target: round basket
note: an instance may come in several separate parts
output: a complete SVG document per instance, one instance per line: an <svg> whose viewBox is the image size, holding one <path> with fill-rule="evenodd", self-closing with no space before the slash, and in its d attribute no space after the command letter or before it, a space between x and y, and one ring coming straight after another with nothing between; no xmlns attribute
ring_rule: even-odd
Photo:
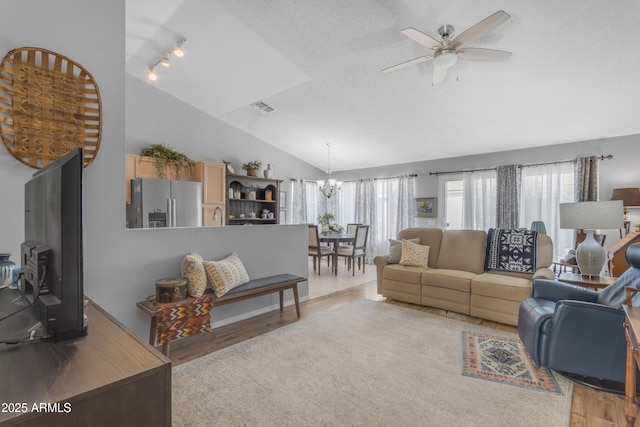
<svg viewBox="0 0 640 427"><path fill-rule="evenodd" d="M85 168L97 157L101 136L101 104L98 86L89 72L80 65L64 56L42 48L24 47L9 51L0 64L0 79L4 82L0 87L0 135L7 150L21 163L39 169L56 159L77 148L83 148Z"/></svg>

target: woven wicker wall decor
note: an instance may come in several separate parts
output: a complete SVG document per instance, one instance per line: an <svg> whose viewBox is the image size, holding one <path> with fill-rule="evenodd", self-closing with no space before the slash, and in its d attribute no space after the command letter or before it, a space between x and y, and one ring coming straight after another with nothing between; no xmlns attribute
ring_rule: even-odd
<svg viewBox="0 0 640 427"><path fill-rule="evenodd" d="M39 169L56 159L76 148L83 148L85 168L96 158L99 149L101 136L101 102L98 86L89 72L80 65L64 56L42 48L24 47L9 51L0 64L0 134L4 145L15 158L24 164Z"/></svg>

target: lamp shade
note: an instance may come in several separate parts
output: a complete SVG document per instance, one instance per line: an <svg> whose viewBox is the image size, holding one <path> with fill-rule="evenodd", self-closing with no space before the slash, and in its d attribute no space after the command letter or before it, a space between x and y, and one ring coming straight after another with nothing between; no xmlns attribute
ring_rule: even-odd
<svg viewBox="0 0 640 427"><path fill-rule="evenodd" d="M634 188L624 188L614 189L612 195L611 200L619 200L623 201L623 207L640 207L640 188Z"/></svg>
<svg viewBox="0 0 640 427"><path fill-rule="evenodd" d="M623 203L619 200L613 201L597 201L568 203L560 204L560 228L569 229L582 229L586 230L605 229L618 229L623 227Z"/></svg>

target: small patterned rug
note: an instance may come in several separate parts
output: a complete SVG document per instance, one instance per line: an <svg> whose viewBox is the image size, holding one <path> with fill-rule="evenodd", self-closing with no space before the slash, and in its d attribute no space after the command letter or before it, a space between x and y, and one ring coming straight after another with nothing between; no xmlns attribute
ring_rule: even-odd
<svg viewBox="0 0 640 427"><path fill-rule="evenodd" d="M518 338L499 337L463 331L463 375L545 392L563 395L562 391L551 371L544 367L536 367L536 366Z"/></svg>

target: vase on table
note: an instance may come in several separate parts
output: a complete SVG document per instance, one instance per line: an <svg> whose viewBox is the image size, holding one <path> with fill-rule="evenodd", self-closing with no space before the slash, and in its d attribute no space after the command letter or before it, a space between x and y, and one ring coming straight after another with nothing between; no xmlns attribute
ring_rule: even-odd
<svg viewBox="0 0 640 427"><path fill-rule="evenodd" d="M13 280L13 275L15 267L15 263L9 259L11 254L7 253L2 253L0 256L0 289L8 286L12 284Z"/></svg>

